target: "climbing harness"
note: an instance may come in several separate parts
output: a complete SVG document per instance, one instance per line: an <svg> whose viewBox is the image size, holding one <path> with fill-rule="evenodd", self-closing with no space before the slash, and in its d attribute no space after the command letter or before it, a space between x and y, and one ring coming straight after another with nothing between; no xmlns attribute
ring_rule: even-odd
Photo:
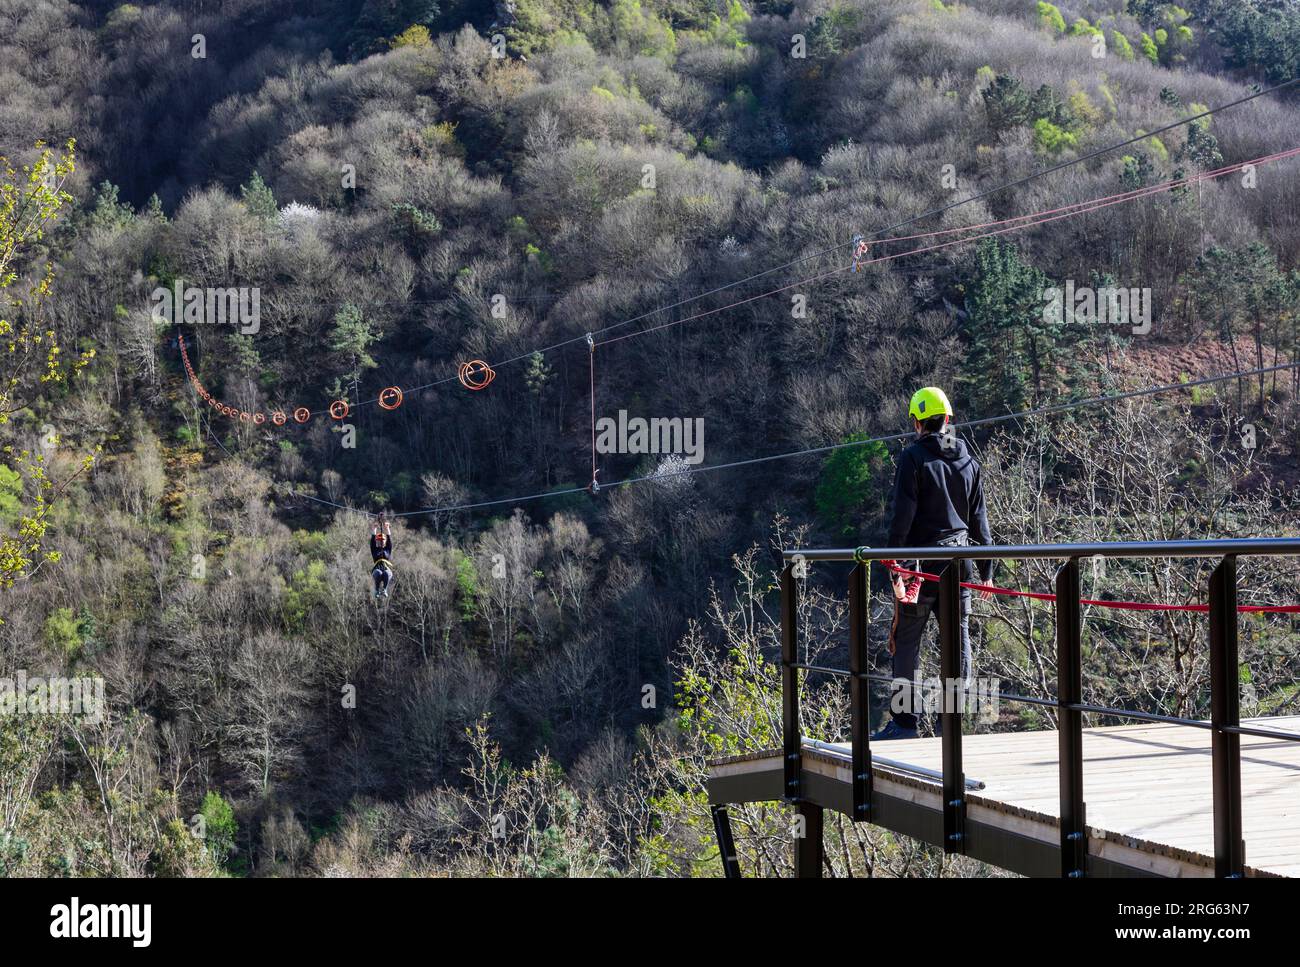
<svg viewBox="0 0 1300 967"><path fill-rule="evenodd" d="M917 576L894 572L890 575L896 602L900 604L915 604L919 599L923 579ZM881 560L882 565L888 567L897 563L893 560Z"/></svg>
<svg viewBox="0 0 1300 967"><path fill-rule="evenodd" d="M391 590L395 585L395 568L389 560L381 558L373 562L371 577L375 584L374 597L377 599L389 597ZM386 572L382 583L374 577L376 571Z"/></svg>

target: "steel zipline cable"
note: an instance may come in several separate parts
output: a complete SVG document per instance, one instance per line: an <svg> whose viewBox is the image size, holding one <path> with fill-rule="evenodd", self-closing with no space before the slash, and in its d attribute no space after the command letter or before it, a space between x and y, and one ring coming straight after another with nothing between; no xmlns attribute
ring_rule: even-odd
<svg viewBox="0 0 1300 967"><path fill-rule="evenodd" d="M1025 184L1042 177L1149 139L1174 129L1290 87L1300 82L1300 77L1258 90L1234 100L1166 124L1153 130L1064 161L951 203L916 214L894 223L871 231L864 237L872 239L927 218L933 217ZM645 319L658 313L671 310L765 277L783 270L845 249L852 242L843 242L770 267L761 271L690 296L594 331L592 335L600 335ZM436 304L446 300L344 300L315 300L304 304L313 305L340 305L344 301L366 305ZM505 365L528 357L534 352L547 352L583 341L586 335L580 335L494 364ZM420 388L426 388L451 380L442 380Z"/></svg>
<svg viewBox="0 0 1300 967"><path fill-rule="evenodd" d="M1239 98L1166 124L1144 133L1047 167L978 193L914 215L867 233L866 238L873 239L928 218L937 216L1121 149L1140 143L1158 135L1291 87L1300 82L1300 77L1250 93ZM786 269L845 250L852 242L843 242L770 267L742 278L723 284L593 331L591 336L600 336L655 316L766 277ZM493 364L498 367L515 363L539 353L546 353L584 342L588 334L581 334L507 358ZM408 395L457 381L457 376L450 376L406 390ZM379 402L376 397L358 405L367 405Z"/></svg>
<svg viewBox="0 0 1300 967"><path fill-rule="evenodd" d="M998 230L864 260L863 265L934 251L1096 210L1241 170L1246 166L1292 157L1300 151L1300 147L1158 185L996 221L895 238L880 236L1071 167L1300 83L1300 78L1295 78L1043 169L976 194L912 216L876 230L865 237L883 244L936 237L1000 226ZM843 243L799 257L602 328L497 362L498 367L585 341L591 346L593 338L840 250L853 243ZM1065 411L1300 367L1300 363L1290 363L1070 402L954 424L958 427L973 427L1058 413ZM621 486L836 451L843 448L898 440L914 436L907 432L709 465L665 471L606 483L603 487ZM520 496L409 511L389 516L406 517L473 510L588 492L587 487L574 487ZM717 313L844 271L843 267L659 326L596 343L604 344ZM348 512L372 516L366 511L306 494L290 494ZM404 391L409 394L453 382L459 377L451 376ZM357 406L381 402L383 396L359 402Z"/></svg>
<svg viewBox="0 0 1300 967"><path fill-rule="evenodd" d="M720 306L651 327L601 341L598 345L607 345L724 312L802 286L822 281L849 270L905 257L937 251L1084 214L1221 177L1247 168L1294 157L1300 154L1300 146L1284 151L1159 184L1061 207L974 226L953 228L901 238L884 239L876 244L934 237L996 226L1007 226L934 245L923 246L873 258L866 258L852 265L843 266Z"/></svg>
<svg viewBox="0 0 1300 967"><path fill-rule="evenodd" d="M848 270L946 249L1096 211L1222 177L1248 168L1295 157L1300 151L1300 146L1294 148L1149 186L994 221L881 240L878 245L940 237L973 231L977 234L860 260L713 308L705 310L654 326L596 342L592 332L578 338L587 342L590 349L658 331L698 319L713 316L796 288L825 280ZM242 413L208 397L189 361L183 339L178 339L185 368L199 393L227 416L264 421L264 416ZM331 405L329 413L335 416L334 407L340 405L344 416L351 409L376 402L385 408L384 393L403 393L391 386L374 399L359 401L350 407L341 400ZM464 382L463 375L444 379L406 390L404 396L457 379ZM301 423L318 416L305 408L295 409L295 421ZM287 418L281 417L275 425L283 425ZM483 367L495 376L485 362ZM298 412L306 415L299 420Z"/></svg>
<svg viewBox="0 0 1300 967"><path fill-rule="evenodd" d="M1206 377L1198 379L1053 404L1013 413L954 423L954 428L971 428L1058 414L1082 408L1108 404L1228 381L1300 368L1300 361ZM859 440L826 445L714 464L663 471L601 484L601 489L668 480L674 477L724 470L831 452L849 448L914 438L915 433L908 431ZM404 518L443 513L452 513L589 492L587 487L573 487L521 496L415 510L387 515L393 518ZM303 498L349 512L372 516L369 512L302 493L291 492L290 496Z"/></svg>

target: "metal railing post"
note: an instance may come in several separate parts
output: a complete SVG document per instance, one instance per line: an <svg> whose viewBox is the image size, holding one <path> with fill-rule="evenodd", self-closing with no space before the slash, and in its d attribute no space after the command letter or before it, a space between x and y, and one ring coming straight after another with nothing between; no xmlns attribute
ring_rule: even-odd
<svg viewBox="0 0 1300 967"><path fill-rule="evenodd" d="M819 878L823 877L824 853L824 811L822 806L807 802L801 802L796 806L797 814L803 821L802 836L796 838L794 849L794 874L796 878Z"/></svg>
<svg viewBox="0 0 1300 967"><path fill-rule="evenodd" d="M794 573L794 565L786 562L781 575L782 695L783 750L785 799L797 802L801 797L801 737L799 729L799 671L795 666L798 661L798 587Z"/></svg>
<svg viewBox="0 0 1300 967"><path fill-rule="evenodd" d="M950 547L786 549L781 577L783 766L784 800L794 805L801 823L819 829L823 805L804 796L798 690L802 671L848 677L851 683L853 820L870 816L873 760L868 739L870 682L890 679L865 672L869 606L869 563L886 557L944 563L938 606L942 679L942 772L933 776L943 787L942 815L945 853L967 853L965 783L961 729L966 708L962 637L961 560L1057 559L1066 562L1056 573L1058 676L1056 698L1003 694L1006 700L1058 710L1061 874L1079 878L1089 873L1086 804L1084 796L1083 715L1095 714L1210 731L1212 744L1213 814L1216 875L1233 878L1246 875L1240 735L1300 743L1296 734L1241 722L1236 562L1238 556L1300 556L1300 538L1246 538L1240 539ZM1209 721L1088 703L1082 700L1082 602L1080 596L1080 561L1095 556L1106 558L1220 558L1210 580L1209 605L1211 713ZM798 593L796 578L808 560L856 564L850 579L850 670L799 662ZM819 867L820 839L802 840L796 853L797 870L811 876ZM1289 613L1289 606L1246 609ZM848 808L840 799L833 808Z"/></svg>
<svg viewBox="0 0 1300 967"><path fill-rule="evenodd" d="M1082 703L1081 611L1079 558L1069 558L1056 574L1057 699L1058 711L1061 870L1063 877L1078 878L1086 874L1087 847L1083 790L1083 713L1067 706Z"/></svg>
<svg viewBox="0 0 1300 967"><path fill-rule="evenodd" d="M713 821L725 878L742 878L736 853L728 814L725 806L716 804L711 806L711 813Z"/></svg>
<svg viewBox="0 0 1300 967"><path fill-rule="evenodd" d="M1213 794L1213 811L1216 876L1236 878L1244 875L1245 849L1242 832L1240 735L1223 731L1225 726L1239 726L1239 686L1236 557L1228 554L1213 571L1210 581L1209 606Z"/></svg>
<svg viewBox="0 0 1300 967"><path fill-rule="evenodd" d="M959 561L950 559L941 576L939 602L939 629L941 660L941 708L943 788L944 853L960 853L964 851L965 786L962 759L961 732L962 715L956 703L965 701L965 671L962 666L961 626L962 610L960 579L962 567Z"/></svg>
<svg viewBox="0 0 1300 967"><path fill-rule="evenodd" d="M871 757L869 742L870 714L870 682L865 677L868 667L869 586L870 563L860 563L853 568L849 577L850 633L849 653L853 792L853 822L864 821L869 818L872 786Z"/></svg>

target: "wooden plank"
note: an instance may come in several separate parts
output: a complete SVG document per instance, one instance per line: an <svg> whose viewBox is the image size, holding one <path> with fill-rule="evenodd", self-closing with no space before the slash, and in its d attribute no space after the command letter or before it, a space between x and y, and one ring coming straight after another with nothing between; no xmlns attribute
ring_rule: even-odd
<svg viewBox="0 0 1300 967"><path fill-rule="evenodd" d="M1129 866L1139 866L1164 875L1207 875L1213 872L1213 851L1210 730L1160 723L1140 723L1084 730L1084 786L1092 853ZM1049 842L1057 835L1059 800L1056 732L984 733L963 736L965 775L985 782L985 790L967 796L972 814L1028 837ZM1244 834L1249 871L1300 876L1300 743L1247 735L1241 737ZM910 765L937 770L942 768L940 738L924 738L873 745L873 749ZM927 780L875 768L876 781L888 781L891 792L919 803L938 803L938 785ZM850 780L849 760L807 749L804 766L841 781ZM1244 723L1300 735L1300 715ZM744 757L733 757L712 769L754 768L767 753L757 753L746 766ZM847 758L849 745L837 744Z"/></svg>

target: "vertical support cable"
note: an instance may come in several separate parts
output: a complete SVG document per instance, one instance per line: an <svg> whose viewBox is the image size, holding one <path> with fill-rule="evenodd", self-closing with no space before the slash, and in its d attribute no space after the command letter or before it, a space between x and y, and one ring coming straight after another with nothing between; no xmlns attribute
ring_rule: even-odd
<svg viewBox="0 0 1300 967"><path fill-rule="evenodd" d="M1222 729L1239 725L1239 685L1236 557L1228 554L1214 570L1210 578L1209 613L1212 740L1213 808L1216 877L1236 878L1244 876L1245 847L1242 835L1240 736Z"/></svg>
<svg viewBox="0 0 1300 967"><path fill-rule="evenodd" d="M867 671L867 646L869 619L868 607L870 562L863 562L855 565L849 576L850 629L849 664L850 676L852 768L853 784L853 822L866 821L869 817L872 786L871 757L869 744L870 708L870 681L864 677Z"/></svg>
<svg viewBox="0 0 1300 967"><path fill-rule="evenodd" d="M950 559L940 578L939 625L941 660L941 706L943 789L944 853L960 853L964 851L965 786L962 760L960 704L965 702L965 671L962 667L960 561Z"/></svg>
<svg viewBox="0 0 1300 967"><path fill-rule="evenodd" d="M593 333L588 332L585 337L589 352L590 399L591 411L591 447L592 469L590 491L594 494L599 492L599 485L597 481L596 423L595 408L594 369L594 359L595 345Z"/></svg>
<svg viewBox="0 0 1300 967"><path fill-rule="evenodd" d="M1063 877L1078 878L1086 874L1087 847L1083 790L1083 713L1068 706L1082 703L1080 571L1078 558L1069 558L1056 574L1057 699L1058 709L1061 870Z"/></svg>
<svg viewBox="0 0 1300 967"><path fill-rule="evenodd" d="M785 799L796 803L801 797L801 737L799 729L799 700L798 693L799 671L795 666L798 660L798 630L797 625L798 603L798 589L792 563L786 562L781 573L782 691L783 754Z"/></svg>

